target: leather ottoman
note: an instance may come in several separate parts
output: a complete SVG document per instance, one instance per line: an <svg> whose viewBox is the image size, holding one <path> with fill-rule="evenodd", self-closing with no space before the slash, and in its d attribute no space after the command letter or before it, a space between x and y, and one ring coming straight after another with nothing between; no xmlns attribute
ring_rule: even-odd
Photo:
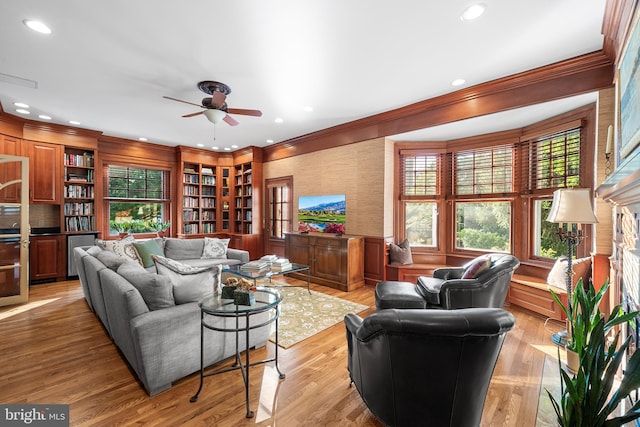
<svg viewBox="0 0 640 427"><path fill-rule="evenodd" d="M382 281L377 283L375 290L375 302L377 310L394 308L401 309L427 308L427 304L426 299L419 293L415 284L409 282L395 281Z"/></svg>

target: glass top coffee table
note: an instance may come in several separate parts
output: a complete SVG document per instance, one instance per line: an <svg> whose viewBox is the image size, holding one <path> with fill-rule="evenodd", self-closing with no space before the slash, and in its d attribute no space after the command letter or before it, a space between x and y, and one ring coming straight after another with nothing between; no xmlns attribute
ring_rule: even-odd
<svg viewBox="0 0 640 427"><path fill-rule="evenodd" d="M290 268L283 270L273 270L269 267L259 270L244 270L240 267L244 264L228 265L223 266L223 271L253 281L254 286L257 286L257 280L264 279L269 279L269 284L262 284L262 286L277 287L305 287L298 285L272 285L271 281L272 277L293 273L307 271L307 289L310 295L310 267L307 265L292 263Z"/></svg>

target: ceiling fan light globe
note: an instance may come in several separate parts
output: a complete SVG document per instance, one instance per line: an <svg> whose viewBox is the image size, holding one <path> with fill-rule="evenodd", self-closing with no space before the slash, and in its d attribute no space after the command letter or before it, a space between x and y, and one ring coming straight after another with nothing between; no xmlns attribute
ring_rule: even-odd
<svg viewBox="0 0 640 427"><path fill-rule="evenodd" d="M215 124L218 124L223 121L223 120L227 114L227 113L221 110L215 109L208 109L203 112L203 113L207 119L211 122Z"/></svg>

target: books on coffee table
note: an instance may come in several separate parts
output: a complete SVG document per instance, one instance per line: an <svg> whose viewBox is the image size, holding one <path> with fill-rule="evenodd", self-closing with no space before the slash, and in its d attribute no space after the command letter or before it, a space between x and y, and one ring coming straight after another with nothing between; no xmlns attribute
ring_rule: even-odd
<svg viewBox="0 0 640 427"><path fill-rule="evenodd" d="M240 268L241 271L257 271L261 270L266 269L269 267L269 263L261 259L259 260L250 261L246 263L241 265Z"/></svg>

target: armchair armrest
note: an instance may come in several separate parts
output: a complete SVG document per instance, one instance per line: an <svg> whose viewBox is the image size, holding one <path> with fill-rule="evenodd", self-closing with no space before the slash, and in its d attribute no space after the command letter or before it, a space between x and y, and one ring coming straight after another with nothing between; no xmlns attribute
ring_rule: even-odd
<svg viewBox="0 0 640 427"><path fill-rule="evenodd" d="M357 315L352 313L349 313L345 315L344 320L347 331L353 335L355 335L357 330L363 322L363 320L361 317Z"/></svg>
<svg viewBox="0 0 640 427"><path fill-rule="evenodd" d="M435 269L433 273L433 277L444 280L455 279L460 279L463 274L465 269L462 267L444 267Z"/></svg>

